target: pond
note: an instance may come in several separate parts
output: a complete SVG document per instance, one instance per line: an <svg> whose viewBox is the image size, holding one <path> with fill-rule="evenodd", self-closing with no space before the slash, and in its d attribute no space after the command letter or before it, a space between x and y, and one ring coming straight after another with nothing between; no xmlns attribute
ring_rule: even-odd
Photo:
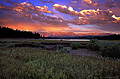
<svg viewBox="0 0 120 79"><path fill-rule="evenodd" d="M63 39L61 40L64 41L91 41L88 39ZM43 40L58 40L58 41L62 39L45 39Z"/></svg>

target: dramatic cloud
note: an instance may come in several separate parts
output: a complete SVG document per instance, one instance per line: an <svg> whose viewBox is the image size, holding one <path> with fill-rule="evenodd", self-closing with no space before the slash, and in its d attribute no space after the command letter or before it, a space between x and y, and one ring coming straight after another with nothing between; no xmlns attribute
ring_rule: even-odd
<svg viewBox="0 0 120 79"><path fill-rule="evenodd" d="M100 9L94 10L83 10L79 12L76 11L71 7L70 6L68 7L64 5L64 6L58 4L54 4L56 5L53 5L55 10L56 10L62 13L73 15L81 17L84 17L98 15L102 15L109 16L110 15L111 16L112 15L112 11L106 10L98 10Z"/></svg>
<svg viewBox="0 0 120 79"><path fill-rule="evenodd" d="M47 9L49 8L46 6L34 6L32 3L28 2L22 2L24 3L19 3L21 4L17 3L13 4L12 7L6 6L0 6L3 8L0 8L0 10L1 10L8 13L9 14L17 15L24 16L28 18L29 18L40 21L41 20L45 22L50 21L56 21L57 23L58 19L56 18L47 16L41 13L41 12L55 14L51 11Z"/></svg>
<svg viewBox="0 0 120 79"><path fill-rule="evenodd" d="M108 10L110 9L104 10L98 10L100 9L94 10L89 9L87 10L82 10L78 12L79 11L76 11L71 7L70 6L68 7L64 5L54 4L56 5L53 5L55 10L59 11L59 12L71 15L77 16L79 16L75 18L70 20L69 23L71 23L77 25L91 24L95 24L100 26L103 27L99 29L103 30L104 29L105 31L104 27L108 30L112 30L108 27L110 26L111 28L110 24L116 23L117 25L118 26L114 27L114 30L118 30L120 29L116 29L119 27L120 23L120 17L116 17L114 13L113 12L113 11ZM92 4L92 1L88 0L84 0L84 2L86 2L90 4Z"/></svg>
<svg viewBox="0 0 120 79"><path fill-rule="evenodd" d="M54 6L54 9L62 13L73 15L83 17L85 16L81 14L81 13L74 10L73 9L72 7L68 7L64 5L64 6L57 4L52 5Z"/></svg>
<svg viewBox="0 0 120 79"><path fill-rule="evenodd" d="M26 27L25 25L26 29L28 25L30 27L34 26L32 27L38 26L40 30L41 29L45 31L47 28L45 27L54 27L53 31L54 29L55 31L55 27L57 31L58 29L59 31L58 27L64 27L64 29L67 25L67 23L63 18L57 17L57 18L45 15L42 13L41 12L47 13L54 14L52 11L48 10L48 7L46 6L34 6L32 3L28 2L25 2L21 3L15 3L11 6L13 7L2 5L1 4L0 10L4 12L2 12L0 13L1 15L0 17L3 19L0 19L0 23L7 26L12 26L12 24L16 24L20 26L20 24L22 28L22 24L24 25L26 21L27 26ZM16 28L18 27L13 27ZM51 30L46 30L49 31ZM20 29L22 29L21 27ZM5 14L6 13L8 14Z"/></svg>
<svg viewBox="0 0 120 79"><path fill-rule="evenodd" d="M94 10L83 10L79 12L78 12L74 10L73 9L72 7L68 7L64 5L64 6L57 4L55 4L54 7L54 9L62 13L69 14L70 15L79 16L79 19L74 19L70 21L73 22L75 24L88 24L103 23L109 23L111 21L115 21L116 18L117 20L117 17L114 17L114 20L113 17L111 16L114 16L112 11L108 10L110 9L106 10L98 10L100 9Z"/></svg>
<svg viewBox="0 0 120 79"><path fill-rule="evenodd" d="M74 35L74 33L81 32L91 32L96 32L103 33L101 32L108 33L120 33L120 1L118 0L33 0L22 0L1 0L0 3L0 25L13 28L16 29L31 31L44 32L56 32L56 33L61 31L62 32L75 32L73 33L69 33Z"/></svg>

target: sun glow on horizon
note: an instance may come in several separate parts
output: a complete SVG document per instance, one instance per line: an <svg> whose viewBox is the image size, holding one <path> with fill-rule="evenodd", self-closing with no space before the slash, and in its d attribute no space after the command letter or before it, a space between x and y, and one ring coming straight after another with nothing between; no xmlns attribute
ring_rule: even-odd
<svg viewBox="0 0 120 79"><path fill-rule="evenodd" d="M120 33L120 15L119 10L120 10L119 6L120 2L117 0L107 0L109 1L101 0L26 0L22 1L12 0L4 0L0 1L0 22L1 26L9 27L15 29L30 31L43 32L83 32L81 33L90 32L95 32L108 33L106 32L113 33Z"/></svg>

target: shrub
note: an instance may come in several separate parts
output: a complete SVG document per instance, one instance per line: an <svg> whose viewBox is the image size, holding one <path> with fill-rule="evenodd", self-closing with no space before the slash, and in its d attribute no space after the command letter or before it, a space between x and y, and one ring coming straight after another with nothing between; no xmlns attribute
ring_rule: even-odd
<svg viewBox="0 0 120 79"><path fill-rule="evenodd" d="M63 45L59 45L58 47L57 45L57 49L56 52L66 53L70 53L69 52L66 48L65 49Z"/></svg>
<svg viewBox="0 0 120 79"><path fill-rule="evenodd" d="M12 41L10 40L4 40L3 43L12 43Z"/></svg>
<svg viewBox="0 0 120 79"><path fill-rule="evenodd" d="M98 41L97 39L94 39L90 40L91 41L87 44L87 48L88 48L94 51L99 51L100 54L104 57L116 58L120 58L120 47L119 43L107 42L104 43L103 41L103 43Z"/></svg>
<svg viewBox="0 0 120 79"><path fill-rule="evenodd" d="M78 44L77 42L78 48L84 48L85 46L79 43Z"/></svg>
<svg viewBox="0 0 120 79"><path fill-rule="evenodd" d="M63 48L59 51L62 53L69 53L69 50L65 49L67 48Z"/></svg>
<svg viewBox="0 0 120 79"><path fill-rule="evenodd" d="M101 47L101 43L96 39L91 39L90 42L85 46L88 48L94 51L99 51Z"/></svg>
<svg viewBox="0 0 120 79"><path fill-rule="evenodd" d="M0 43L3 43L3 41L0 41Z"/></svg>
<svg viewBox="0 0 120 79"><path fill-rule="evenodd" d="M34 44L40 44L42 42L36 41L35 40Z"/></svg>
<svg viewBox="0 0 120 79"><path fill-rule="evenodd" d="M102 48L101 46L100 53L103 57L117 58L120 58L120 45L116 44L104 44Z"/></svg>
<svg viewBox="0 0 120 79"><path fill-rule="evenodd" d="M15 44L11 43L9 44L7 44L6 47L15 47Z"/></svg>
<svg viewBox="0 0 120 79"><path fill-rule="evenodd" d="M57 49L63 49L65 47L63 45L59 45L58 47L57 45Z"/></svg>
<svg viewBox="0 0 120 79"><path fill-rule="evenodd" d="M113 60L105 58L106 59L100 58L89 57L79 56L74 56L67 54L57 53L53 51L49 51L41 50L34 48L4 48L0 49L0 70L0 78L3 79L105 79L110 77L115 78L120 78L120 61L116 60ZM17 55L17 60L16 58Z"/></svg>
<svg viewBox="0 0 120 79"><path fill-rule="evenodd" d="M70 47L74 50L76 50L82 46L80 43L72 42L70 45Z"/></svg>
<svg viewBox="0 0 120 79"><path fill-rule="evenodd" d="M4 45L0 43L0 47L2 47Z"/></svg>
<svg viewBox="0 0 120 79"><path fill-rule="evenodd" d="M29 44L33 42L28 41L23 41L20 43L25 44Z"/></svg>

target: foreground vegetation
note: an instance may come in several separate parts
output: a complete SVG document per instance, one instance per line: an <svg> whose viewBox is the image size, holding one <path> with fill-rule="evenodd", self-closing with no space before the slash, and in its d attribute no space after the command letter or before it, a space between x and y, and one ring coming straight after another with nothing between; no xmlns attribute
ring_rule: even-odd
<svg viewBox="0 0 120 79"><path fill-rule="evenodd" d="M83 48L87 48L91 50L96 51L104 57L117 58L119 58L120 60L120 42L119 40L115 41L100 41L96 39L91 39L90 42L82 42L84 41L80 42L76 42L68 41L70 42L65 41L61 41L47 40L25 40L21 39L23 40L1 40L0 43L0 47L38 47L44 50L53 50L57 52L69 53L69 51L65 48L64 47L64 46L68 46L69 48L69 46L73 49L71 50L75 50Z"/></svg>
<svg viewBox="0 0 120 79"><path fill-rule="evenodd" d="M6 48L2 47L1 49L0 47L0 71L1 69L0 74L1 79L41 79L39 78L46 79L50 78L53 79L83 79L88 78L86 79L95 78L95 79L102 78L120 78L120 61L116 60L109 59L105 58L96 58L88 57L76 56L72 56L66 53L61 53L59 52L42 50L35 48Z"/></svg>
<svg viewBox="0 0 120 79"><path fill-rule="evenodd" d="M120 42L101 42L96 39L94 39L90 40L90 42L85 46L88 46L86 47L94 51L98 51L99 53L100 54L104 57L117 58L119 58L120 60Z"/></svg>

